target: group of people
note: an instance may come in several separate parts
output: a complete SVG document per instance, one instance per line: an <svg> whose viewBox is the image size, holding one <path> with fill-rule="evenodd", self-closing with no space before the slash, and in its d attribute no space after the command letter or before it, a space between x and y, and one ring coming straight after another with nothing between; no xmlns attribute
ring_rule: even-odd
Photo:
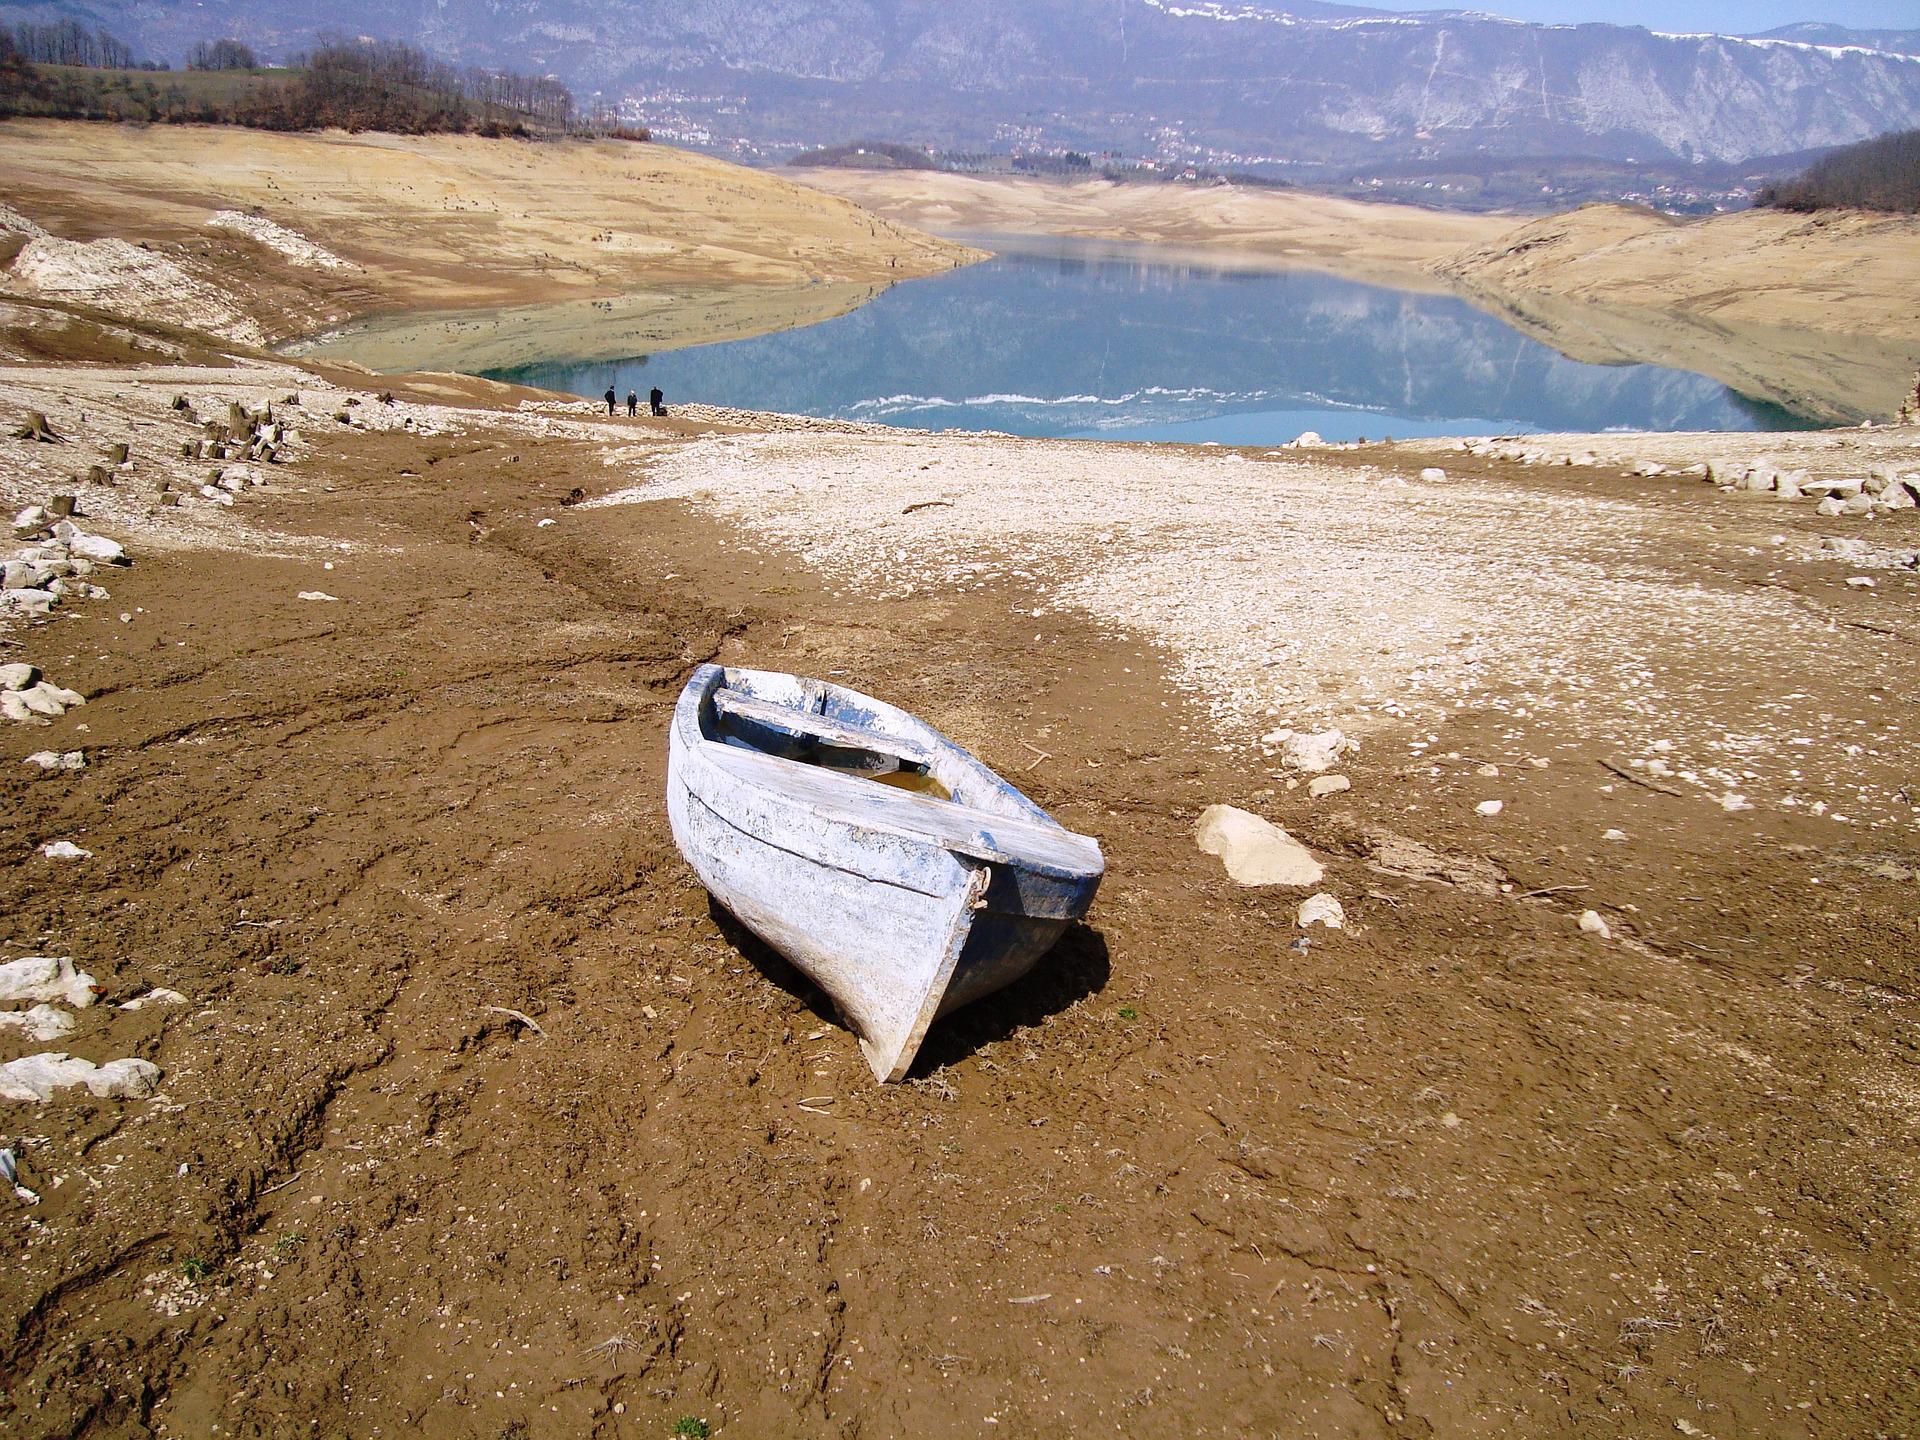
<svg viewBox="0 0 1920 1440"><path fill-rule="evenodd" d="M666 414L663 391L658 387L653 387L649 395L650 411L653 416L662 416ZM604 395L609 416L617 413L617 392L611 384ZM638 395L630 389L626 397L627 414L631 417L637 415Z"/></svg>

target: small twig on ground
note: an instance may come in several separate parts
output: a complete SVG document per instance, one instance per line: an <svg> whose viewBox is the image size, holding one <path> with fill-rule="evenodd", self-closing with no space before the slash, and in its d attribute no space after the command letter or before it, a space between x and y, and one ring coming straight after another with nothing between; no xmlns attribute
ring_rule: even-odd
<svg viewBox="0 0 1920 1440"><path fill-rule="evenodd" d="M516 1020L531 1029L543 1038L547 1038L547 1033L534 1019L518 1009L493 1005L482 1006L483 1011L501 1014Z"/></svg>
<svg viewBox="0 0 1920 1440"><path fill-rule="evenodd" d="M1053 758L1052 754L1021 740L1017 742L1032 753L1036 758L1022 769L1029 770L1046 760Z"/></svg>
<svg viewBox="0 0 1920 1440"><path fill-rule="evenodd" d="M263 1197L287 1188L293 1185L303 1178L304 1172L297 1172L287 1180L264 1190L260 1192Z"/></svg>
<svg viewBox="0 0 1920 1440"><path fill-rule="evenodd" d="M1656 784L1649 780L1634 773L1628 769L1602 758L1598 763L1604 768L1625 780L1658 793L1678 798L1686 798L1684 792Z"/></svg>
<svg viewBox="0 0 1920 1440"><path fill-rule="evenodd" d="M276 919L267 921L243 920L236 922L234 928L275 928L286 923L284 919Z"/></svg>
<svg viewBox="0 0 1920 1440"><path fill-rule="evenodd" d="M923 510L933 508L952 508L954 502L946 500L931 500L908 505L901 513L910 514Z"/></svg>
<svg viewBox="0 0 1920 1440"><path fill-rule="evenodd" d="M1590 890L1592 886L1584 884L1569 884L1563 885L1551 886L1524 892L1514 897L1516 899L1525 899L1546 896L1555 894Z"/></svg>
<svg viewBox="0 0 1920 1440"><path fill-rule="evenodd" d="M805 1097L796 1102L797 1107L815 1114L831 1117L830 1112L819 1107L834 1103L836 1097L829 1095L824 1096Z"/></svg>
<svg viewBox="0 0 1920 1440"><path fill-rule="evenodd" d="M1016 1305L1031 1305L1052 1299L1052 1292L1048 1292L1012 1298L1008 1303Z"/></svg>

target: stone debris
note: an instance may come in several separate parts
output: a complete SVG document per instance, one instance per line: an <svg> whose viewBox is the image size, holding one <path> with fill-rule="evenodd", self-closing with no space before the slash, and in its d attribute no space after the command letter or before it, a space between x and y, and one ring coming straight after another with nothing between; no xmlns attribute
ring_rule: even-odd
<svg viewBox="0 0 1920 1440"><path fill-rule="evenodd" d="M175 990L164 988L155 988L145 994L119 1004L116 1008L123 1011L138 1011L152 1005L183 1005L188 1003L185 995Z"/></svg>
<svg viewBox="0 0 1920 1440"><path fill-rule="evenodd" d="M31 722L37 719L44 721L60 717L68 709L85 704L85 697L76 692L42 681L25 689L0 691L0 712L9 720Z"/></svg>
<svg viewBox="0 0 1920 1440"><path fill-rule="evenodd" d="M1307 788L1310 797L1317 799L1334 794L1351 790L1351 780L1343 775L1320 775L1310 781Z"/></svg>
<svg viewBox="0 0 1920 1440"><path fill-rule="evenodd" d="M1336 728L1306 733L1280 728L1261 736L1261 744L1271 753L1277 751L1286 766L1301 773L1316 774L1332 769L1340 757L1357 748L1357 742Z"/></svg>
<svg viewBox="0 0 1920 1440"><path fill-rule="evenodd" d="M86 768L86 759L83 751L58 752L46 750L30 754L22 763L38 767L44 770L67 770L72 771Z"/></svg>
<svg viewBox="0 0 1920 1440"><path fill-rule="evenodd" d="M71 1013L43 1003L22 1012L0 1011L0 1031L19 1031L33 1041L41 1043L59 1039L72 1031L76 1022Z"/></svg>
<svg viewBox="0 0 1920 1440"><path fill-rule="evenodd" d="M1585 933L1593 934L1604 940L1611 938L1611 931L1607 921L1594 910L1588 909L1581 914L1578 921L1578 928Z"/></svg>
<svg viewBox="0 0 1920 1440"><path fill-rule="evenodd" d="M0 665L0 692L15 692L22 691L38 683L40 679L40 670L35 666L22 662Z"/></svg>
<svg viewBox="0 0 1920 1440"><path fill-rule="evenodd" d="M240 234L279 254L294 264L308 268L327 270L356 270L360 268L295 231L264 217L231 210L220 210L206 221L206 226Z"/></svg>
<svg viewBox="0 0 1920 1440"><path fill-rule="evenodd" d="M338 601L338 597L323 591L302 591L298 593L297 598L303 601L330 602Z"/></svg>
<svg viewBox="0 0 1920 1440"><path fill-rule="evenodd" d="M1273 885L1304 888L1319 884L1325 871L1309 850L1281 828L1255 814L1227 805L1212 805L1202 813L1196 831L1196 843L1203 852L1220 857L1231 879L1246 887Z"/></svg>
<svg viewBox="0 0 1920 1440"><path fill-rule="evenodd" d="M39 853L46 858L59 859L82 859L91 858L93 852L82 848L70 841L58 840L41 845Z"/></svg>
<svg viewBox="0 0 1920 1440"><path fill-rule="evenodd" d="M1492 817L1501 814L1504 808L1504 802L1497 799L1490 799L1481 802L1475 806L1476 813L1484 817Z"/></svg>
<svg viewBox="0 0 1920 1440"><path fill-rule="evenodd" d="M1311 896L1300 905L1297 918L1299 927L1305 929L1317 924L1336 930L1344 928L1344 910L1338 898L1323 892Z"/></svg>
<svg viewBox="0 0 1920 1440"><path fill-rule="evenodd" d="M1419 479L1424 482L1433 483L1444 482L1447 478L1447 473L1443 468L1435 467L1426 467L1419 472Z"/></svg>
<svg viewBox="0 0 1920 1440"><path fill-rule="evenodd" d="M1603 833L1602 840L1609 842L1624 842L1629 838L1626 832L1615 828L1610 828Z"/></svg>
<svg viewBox="0 0 1920 1440"><path fill-rule="evenodd" d="M157 1091L161 1070L150 1062L135 1058L123 1058L101 1065L60 1052L45 1052L0 1065L0 1099L45 1103L59 1090L83 1085L95 1097L136 1099L149 1097Z"/></svg>
<svg viewBox="0 0 1920 1440"><path fill-rule="evenodd" d="M0 965L0 1003L27 1001L38 1002L60 1001L76 1008L85 1008L93 1004L101 987L91 974L77 969L71 957L27 956Z"/></svg>

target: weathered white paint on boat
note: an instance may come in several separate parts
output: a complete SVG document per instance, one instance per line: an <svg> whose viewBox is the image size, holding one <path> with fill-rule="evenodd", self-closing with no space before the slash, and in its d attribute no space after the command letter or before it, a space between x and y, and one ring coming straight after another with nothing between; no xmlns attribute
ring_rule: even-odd
<svg viewBox="0 0 1920 1440"><path fill-rule="evenodd" d="M821 986L855 1032L874 1075L883 1082L903 1079L934 1020L1019 978L1090 905L1105 869L1097 841L1068 831L962 748L911 714L844 687L781 673L703 665L691 677L677 704L669 738L668 807L676 844L711 893L741 921ZM922 770L952 793L951 801L876 784L863 775L889 769Z"/></svg>

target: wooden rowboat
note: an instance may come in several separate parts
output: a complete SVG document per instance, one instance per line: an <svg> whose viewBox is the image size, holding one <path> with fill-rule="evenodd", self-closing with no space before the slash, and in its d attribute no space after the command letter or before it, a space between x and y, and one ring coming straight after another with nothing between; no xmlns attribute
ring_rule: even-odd
<svg viewBox="0 0 1920 1440"><path fill-rule="evenodd" d="M1065 829L965 750L908 713L841 686L781 673L704 665L695 671L677 703L669 741L668 808L676 844L715 899L828 993L857 1036L874 1075L883 1083L903 1079L935 1019L1017 980L1089 906L1105 869L1098 842Z"/></svg>

